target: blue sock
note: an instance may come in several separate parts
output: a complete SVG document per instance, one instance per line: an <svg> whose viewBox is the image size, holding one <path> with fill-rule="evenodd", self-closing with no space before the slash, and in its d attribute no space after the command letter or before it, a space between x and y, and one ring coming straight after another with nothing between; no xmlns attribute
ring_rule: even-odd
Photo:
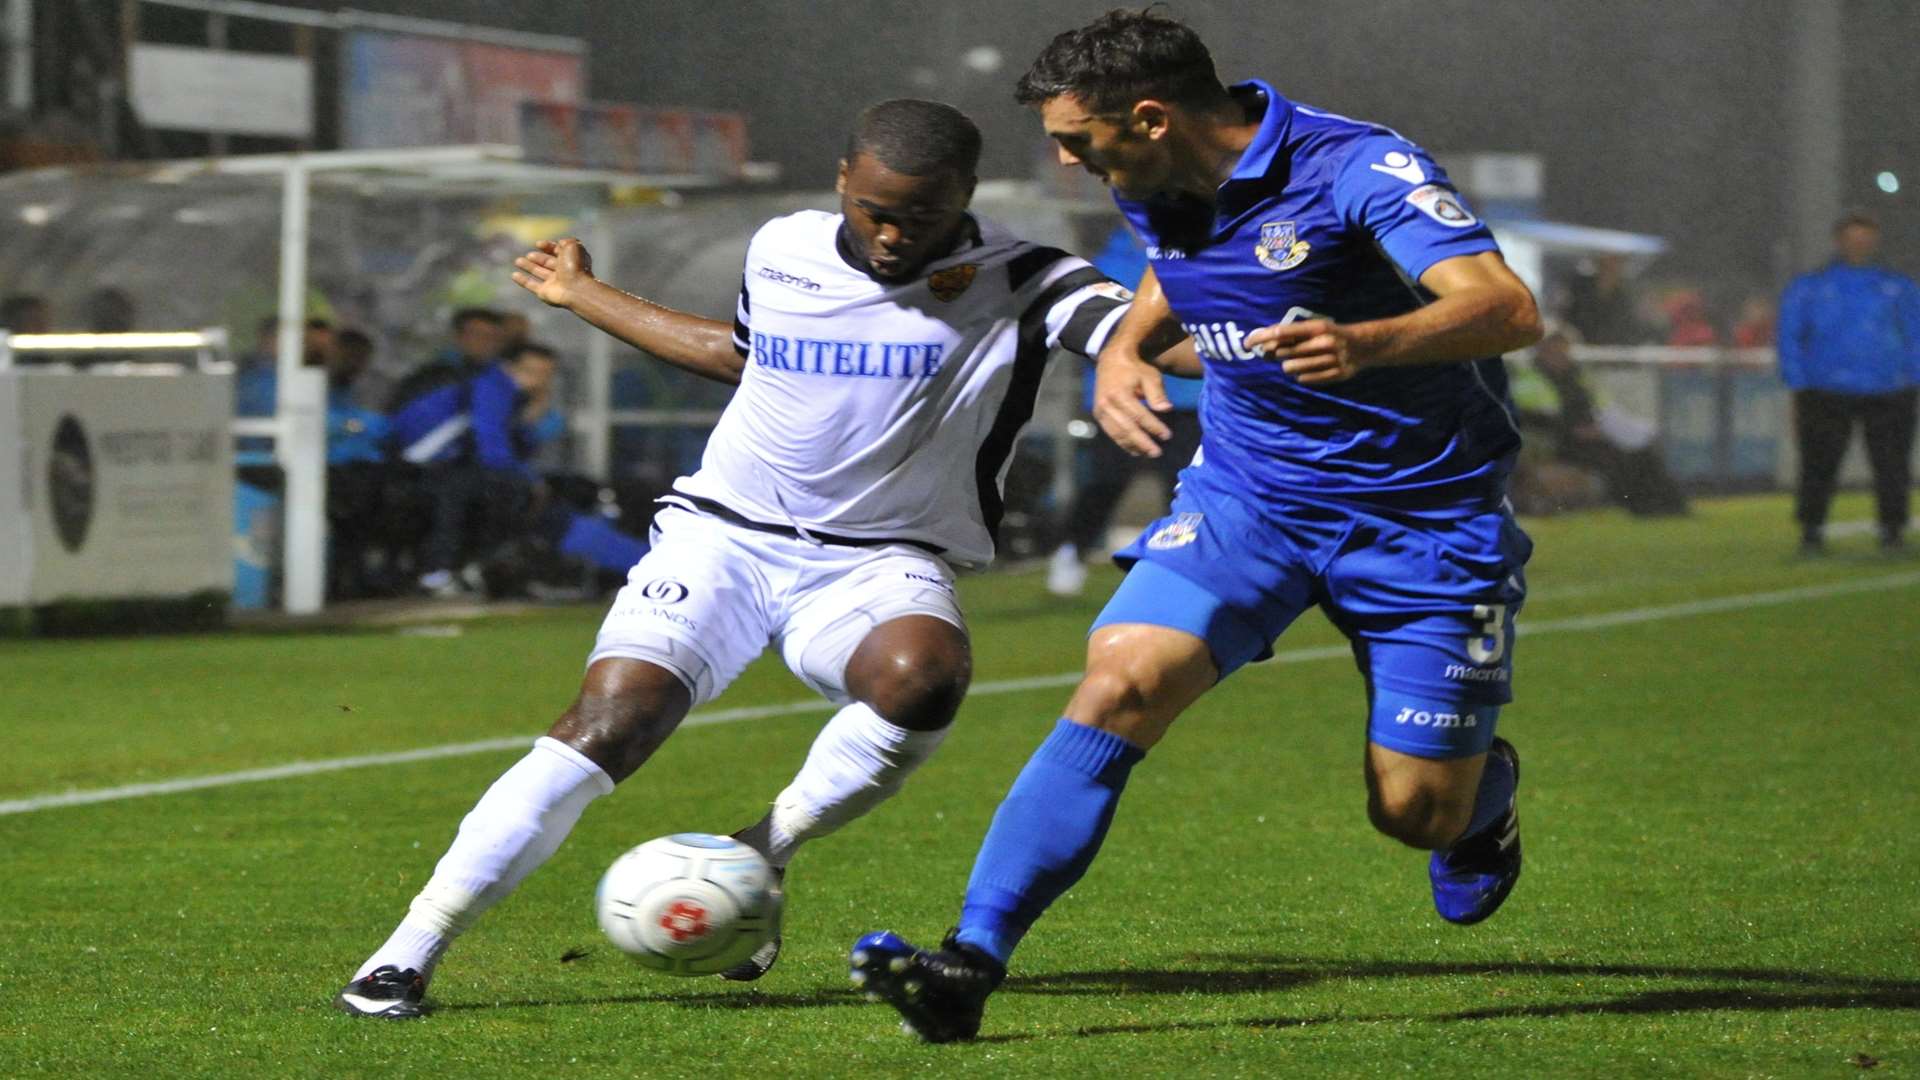
<svg viewBox="0 0 1920 1080"><path fill-rule="evenodd" d="M983 950L1004 964L1034 920L1084 874L1104 839L1132 766L1143 758L1145 751L1116 736L1063 718L1030 759L997 811L976 860L963 905L956 940Z"/></svg>
<svg viewBox="0 0 1920 1080"><path fill-rule="evenodd" d="M1512 764L1502 755L1490 754L1486 757L1476 796L1476 800L1467 829L1455 843L1476 836L1500 819L1511 803L1515 791L1516 777Z"/></svg>
<svg viewBox="0 0 1920 1080"><path fill-rule="evenodd" d="M575 513L569 516L566 529L559 542L558 549L562 554L582 559L599 568L617 573L625 573L650 550L646 543L620 531L604 519L595 515Z"/></svg>

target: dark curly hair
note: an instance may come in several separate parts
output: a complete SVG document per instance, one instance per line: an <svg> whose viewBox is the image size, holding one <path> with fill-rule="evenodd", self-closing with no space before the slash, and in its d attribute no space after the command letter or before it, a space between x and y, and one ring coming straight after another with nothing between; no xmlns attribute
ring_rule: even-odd
<svg viewBox="0 0 1920 1080"><path fill-rule="evenodd" d="M1194 30L1153 6L1141 10L1115 9L1084 27L1059 33L1042 51L1016 86L1015 98L1021 105L1036 105L1062 95L1073 95L1092 111L1104 114L1126 110L1139 100L1152 99L1194 108L1207 108L1228 100L1228 94L1218 77L1209 51Z"/></svg>
<svg viewBox="0 0 1920 1080"><path fill-rule="evenodd" d="M948 170L966 178L975 176L982 147L982 135L973 121L957 108L943 103L917 99L893 99L872 105L860 114L849 136L845 159L850 163L860 152L869 154L889 169L908 176L925 176Z"/></svg>

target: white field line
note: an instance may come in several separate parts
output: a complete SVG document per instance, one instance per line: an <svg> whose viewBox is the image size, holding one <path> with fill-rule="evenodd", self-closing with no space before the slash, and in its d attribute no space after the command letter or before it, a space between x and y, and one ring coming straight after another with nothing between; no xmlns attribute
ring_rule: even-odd
<svg viewBox="0 0 1920 1080"><path fill-rule="evenodd" d="M522 735L393 752L309 761L173 780L42 795L0 802L0 816L341 771L527 748L536 736ZM1856 593L1874 592L1920 585L1920 570L1849 581L1522 623L1518 635L1528 638L1554 633L1572 633L1794 603ZM832 706L819 698L779 704L697 712L681 726L706 726L766 718L831 712ZM1080 680L1079 671L1042 676L992 681L973 685L969 698L1072 686ZM1349 649L1344 645L1282 651L1274 655L1274 663L1296 663L1348 657Z"/></svg>

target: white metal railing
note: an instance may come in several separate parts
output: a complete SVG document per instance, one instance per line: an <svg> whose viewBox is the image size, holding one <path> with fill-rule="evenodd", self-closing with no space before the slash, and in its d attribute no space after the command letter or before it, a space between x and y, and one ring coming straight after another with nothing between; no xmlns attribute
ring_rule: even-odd
<svg viewBox="0 0 1920 1080"><path fill-rule="evenodd" d="M1747 368L1769 368L1777 363L1775 350L1769 347L1675 347L1646 345L1628 346L1577 345L1571 349L1575 362L1620 365L1661 366L1727 366ZM1529 355L1530 350L1517 355Z"/></svg>
<svg viewBox="0 0 1920 1080"><path fill-rule="evenodd" d="M194 366L204 370L222 363L227 344L227 333L224 328L211 327L192 331L108 333L63 333L17 334L0 327L0 369L10 368L18 362L59 361L71 356L106 357L115 354L141 354L161 352L191 352ZM106 370L90 364L89 370Z"/></svg>

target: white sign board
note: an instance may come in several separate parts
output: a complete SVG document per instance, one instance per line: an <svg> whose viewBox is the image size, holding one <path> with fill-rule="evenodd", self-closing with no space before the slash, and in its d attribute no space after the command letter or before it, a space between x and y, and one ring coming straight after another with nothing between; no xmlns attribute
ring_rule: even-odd
<svg viewBox="0 0 1920 1080"><path fill-rule="evenodd" d="M311 61L305 58L166 45L134 44L129 65L131 100L143 123L153 128L308 139L313 134L313 75Z"/></svg>
<svg viewBox="0 0 1920 1080"><path fill-rule="evenodd" d="M26 514L23 458L26 450L23 427L20 423L19 382L10 372L0 371L0 608L25 606L27 600L31 561L31 523Z"/></svg>
<svg viewBox="0 0 1920 1080"><path fill-rule="evenodd" d="M0 477L0 543L10 542L0 555L0 605L41 605L76 599L168 598L232 588L233 472L230 435L231 381L228 376L197 373L129 376L15 369L0 372L0 415L0 443L0 459L19 465Z"/></svg>

